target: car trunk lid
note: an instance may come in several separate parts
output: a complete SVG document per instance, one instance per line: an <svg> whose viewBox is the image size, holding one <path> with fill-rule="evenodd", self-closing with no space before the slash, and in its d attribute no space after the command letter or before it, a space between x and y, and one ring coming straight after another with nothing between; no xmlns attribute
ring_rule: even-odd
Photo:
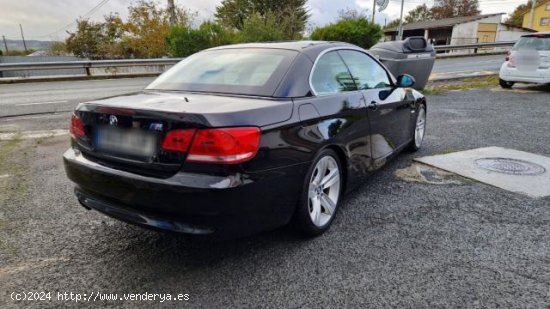
<svg viewBox="0 0 550 309"><path fill-rule="evenodd" d="M102 165L143 175L166 178L181 170L186 158L185 153L163 149L163 141L168 132L176 130L191 131L206 128L244 126L265 126L289 119L292 113L292 102L258 98L217 96L200 94L147 91L128 95L92 101L80 104L74 114L81 119L85 129L85 135L76 139L75 146L88 158Z"/></svg>

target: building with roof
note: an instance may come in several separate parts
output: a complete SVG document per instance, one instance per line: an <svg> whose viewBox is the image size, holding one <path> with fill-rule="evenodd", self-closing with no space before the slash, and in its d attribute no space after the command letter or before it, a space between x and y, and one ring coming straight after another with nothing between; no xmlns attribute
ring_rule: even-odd
<svg viewBox="0 0 550 309"><path fill-rule="evenodd" d="M534 30L501 23L503 13L472 16L467 16L417 22L403 25L404 32L403 33L404 38L414 36L422 36L426 38L435 45L447 45L468 44L518 40L517 39L522 35L533 32ZM397 27L383 30L387 40L395 40L397 36Z"/></svg>
<svg viewBox="0 0 550 309"><path fill-rule="evenodd" d="M539 1L537 6L535 8L533 16L532 24L531 28L539 32L550 31L550 0L544 1ZM526 10L523 16L523 27L528 27L530 23L531 19L530 9Z"/></svg>

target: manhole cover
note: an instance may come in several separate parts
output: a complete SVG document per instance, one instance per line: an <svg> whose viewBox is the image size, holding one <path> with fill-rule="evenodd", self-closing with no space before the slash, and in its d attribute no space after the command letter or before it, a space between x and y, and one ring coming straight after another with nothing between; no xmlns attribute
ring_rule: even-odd
<svg viewBox="0 0 550 309"><path fill-rule="evenodd" d="M531 176L543 174L546 170L544 167L534 163L522 160L517 159L505 158L483 158L475 161L476 166L483 169L500 173L508 174L513 175L529 175Z"/></svg>

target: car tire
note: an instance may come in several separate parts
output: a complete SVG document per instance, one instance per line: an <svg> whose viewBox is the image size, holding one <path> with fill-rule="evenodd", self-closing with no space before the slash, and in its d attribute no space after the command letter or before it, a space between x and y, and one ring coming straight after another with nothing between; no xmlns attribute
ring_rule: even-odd
<svg viewBox="0 0 550 309"><path fill-rule="evenodd" d="M297 232L302 235L308 237L318 236L328 230L335 217L337 211L343 194L343 170L338 156L332 149L325 149L318 153L312 163L304 180L303 190L294 215L292 224Z"/></svg>
<svg viewBox="0 0 550 309"><path fill-rule="evenodd" d="M516 83L509 81L504 81L506 80L499 79L499 83L502 88L507 89L511 89L514 85Z"/></svg>
<svg viewBox="0 0 550 309"><path fill-rule="evenodd" d="M426 108L425 104L420 104L417 110L416 115L414 131L413 130L411 145L410 143L409 150L415 152L419 150L422 146L425 135L426 127Z"/></svg>

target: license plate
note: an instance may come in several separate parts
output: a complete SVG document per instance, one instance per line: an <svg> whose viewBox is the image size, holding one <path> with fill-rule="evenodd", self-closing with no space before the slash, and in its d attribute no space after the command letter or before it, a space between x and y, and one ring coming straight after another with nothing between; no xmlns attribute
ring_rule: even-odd
<svg viewBox="0 0 550 309"><path fill-rule="evenodd" d="M149 157L154 156L157 148L157 138L156 134L136 129L125 129L106 127L101 127L97 129L96 140L96 146L99 151L114 153Z"/></svg>
<svg viewBox="0 0 550 309"><path fill-rule="evenodd" d="M537 50L520 50L516 52L515 57L516 67L521 71L535 71L539 68L540 64L540 58Z"/></svg>
<svg viewBox="0 0 550 309"><path fill-rule="evenodd" d="M407 58L410 59L421 59L428 58L432 57L430 53L424 53L422 54L417 54L407 55Z"/></svg>

